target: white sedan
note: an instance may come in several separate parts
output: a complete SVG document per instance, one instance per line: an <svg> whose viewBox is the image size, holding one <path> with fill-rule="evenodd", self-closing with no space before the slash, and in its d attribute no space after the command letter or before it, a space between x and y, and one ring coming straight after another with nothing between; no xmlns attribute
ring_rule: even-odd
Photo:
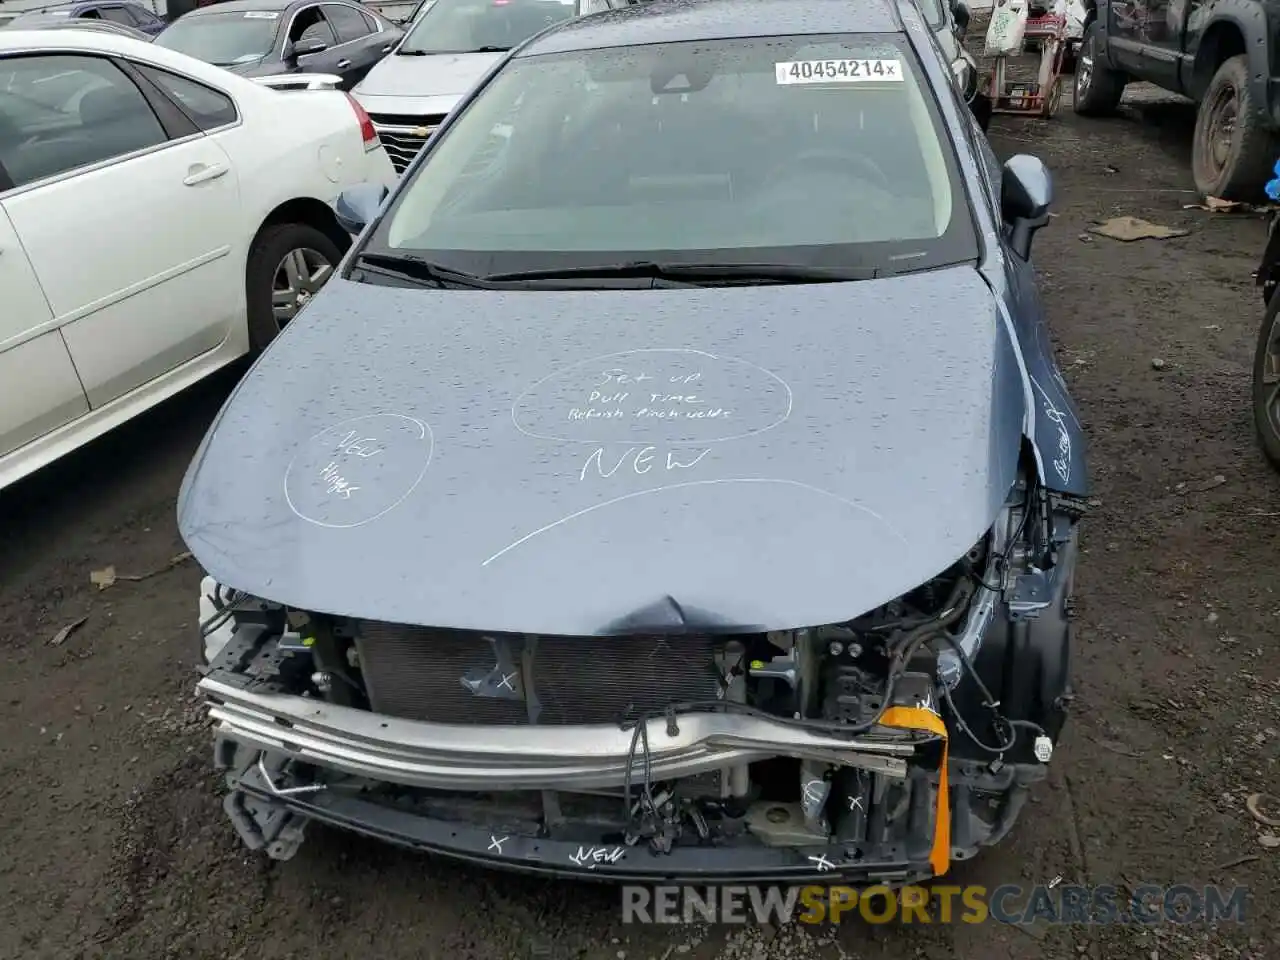
<svg viewBox="0 0 1280 960"><path fill-rule="evenodd" d="M338 193L366 180L392 184L396 175L365 111L338 90L278 91L152 44L97 31L0 31L0 489L30 473L237 359L264 347L322 285L351 242L331 210Z"/></svg>

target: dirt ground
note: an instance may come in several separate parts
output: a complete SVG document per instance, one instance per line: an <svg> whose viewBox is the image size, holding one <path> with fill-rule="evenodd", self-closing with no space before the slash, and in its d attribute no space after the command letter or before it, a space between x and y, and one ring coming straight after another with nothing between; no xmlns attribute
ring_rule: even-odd
<svg viewBox="0 0 1280 960"><path fill-rule="evenodd" d="M1188 169L1191 110L1166 102L1102 123L1063 113L1050 123L998 119L991 138L1002 157L1021 151L1040 153L1058 176L1057 215L1037 239L1035 254L1062 363L1091 436L1090 456L1097 501L1086 525L1078 578L1077 706L1052 772L1007 844L954 871L952 880L976 883L1219 884L1251 888L1246 924L1019 928L999 925L841 926L837 931L623 927L616 894L607 888L552 883L472 870L316 829L291 863L271 864L244 852L221 810L208 737L193 699L198 571L191 562L99 592L89 572L112 564L122 576L153 572L184 549L175 529L174 498L184 468L238 369L0 496L0 837L0 956L19 958L477 958L539 957L608 960L814 957L1147 960L1280 957L1280 923L1265 910L1280 903L1280 857L1244 805L1252 792L1280 798L1280 671L1273 653L1280 609L1275 499L1280 483L1255 449L1248 412L1248 374L1261 303L1250 278L1263 245L1264 227L1258 216L1195 211ZM1189 231L1185 237L1125 244L1086 234L1090 221L1128 213ZM54 633L83 616L85 623L57 646Z"/></svg>

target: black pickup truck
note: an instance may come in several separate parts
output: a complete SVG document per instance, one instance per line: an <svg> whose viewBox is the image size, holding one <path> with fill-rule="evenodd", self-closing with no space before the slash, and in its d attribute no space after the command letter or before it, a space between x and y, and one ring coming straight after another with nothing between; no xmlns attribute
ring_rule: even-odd
<svg viewBox="0 0 1280 960"><path fill-rule="evenodd" d="M1090 0L1075 76L1074 111L1085 116L1104 115L1116 109L1127 82L1144 81L1195 100L1198 105L1192 152L1192 169L1196 186L1205 195L1228 200L1261 201L1280 148L1280 0Z"/></svg>

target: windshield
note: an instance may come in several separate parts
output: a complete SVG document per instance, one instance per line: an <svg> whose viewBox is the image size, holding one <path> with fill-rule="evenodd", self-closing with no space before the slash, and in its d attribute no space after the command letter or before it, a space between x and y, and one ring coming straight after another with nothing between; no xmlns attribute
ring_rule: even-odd
<svg viewBox="0 0 1280 960"><path fill-rule="evenodd" d="M155 43L215 65L226 66L259 60L268 54L273 47L279 21L279 11L243 11L219 13L204 13L180 18L160 34Z"/></svg>
<svg viewBox="0 0 1280 960"><path fill-rule="evenodd" d="M427 4L397 52L401 55L415 55L508 50L545 28L575 15L577 0L434 0Z"/></svg>
<svg viewBox="0 0 1280 960"><path fill-rule="evenodd" d="M854 37L761 38L609 48L516 59L508 64L440 137L370 237L366 251L416 256L473 274L638 261L745 262L899 272L976 258L976 236L944 127L910 47L898 36L861 35Z"/></svg>

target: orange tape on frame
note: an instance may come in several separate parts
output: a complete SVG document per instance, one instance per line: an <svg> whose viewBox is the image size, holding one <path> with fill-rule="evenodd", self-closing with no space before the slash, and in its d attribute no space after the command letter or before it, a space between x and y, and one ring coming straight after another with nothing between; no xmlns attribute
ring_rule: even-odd
<svg viewBox="0 0 1280 960"><path fill-rule="evenodd" d="M879 724L902 729L924 731L942 738L943 748L939 775L933 846L930 855L930 862L936 876L942 876L948 871L950 856L951 818L948 779L948 736L946 727L940 716L926 709L910 707L890 707L882 717Z"/></svg>

